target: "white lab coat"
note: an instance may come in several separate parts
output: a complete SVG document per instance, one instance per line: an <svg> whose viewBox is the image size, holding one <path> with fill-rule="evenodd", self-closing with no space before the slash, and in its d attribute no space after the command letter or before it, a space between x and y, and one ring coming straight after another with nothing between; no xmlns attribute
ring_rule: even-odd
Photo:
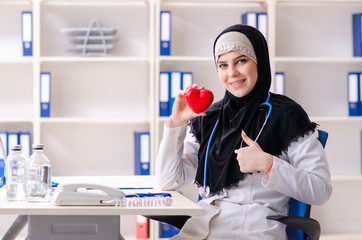
<svg viewBox="0 0 362 240"><path fill-rule="evenodd" d="M220 194L200 200L199 205L203 207L205 213L201 216L194 216L188 220L178 235L172 238L176 240L180 239L185 240L193 239L197 240L206 239L210 240L263 239L273 239L277 240L286 239L285 225L265 218L269 215L287 215L289 197L314 205L321 205L329 199L332 191L329 169L324 150L318 140L318 132L316 131L292 143L280 157L275 157L270 177L261 172L250 174L235 187L228 190L224 189ZM175 190L195 179L198 162L198 153L199 145L186 126L174 128L169 128L166 121L162 141L160 145L156 166L156 173L159 186L164 190Z"/></svg>

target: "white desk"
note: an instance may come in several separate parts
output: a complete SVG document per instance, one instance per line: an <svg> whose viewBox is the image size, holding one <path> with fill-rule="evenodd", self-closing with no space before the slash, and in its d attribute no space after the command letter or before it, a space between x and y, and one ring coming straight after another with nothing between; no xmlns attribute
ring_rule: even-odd
<svg viewBox="0 0 362 240"><path fill-rule="evenodd" d="M13 215L29 215L36 216L40 215L57 216L109 216L132 215L199 215L203 212L202 208L176 191L170 191L173 199L173 204L169 206L139 207L126 207L104 206L56 206L51 203L17 202L8 202L6 199L6 188L0 188L0 214ZM155 178L152 176L124 176L90 177L83 177L54 177L53 180L61 183L92 183L105 184L116 187L132 187L137 188L155 187ZM152 189L147 189L125 190L125 192L160 192L160 190L156 188Z"/></svg>

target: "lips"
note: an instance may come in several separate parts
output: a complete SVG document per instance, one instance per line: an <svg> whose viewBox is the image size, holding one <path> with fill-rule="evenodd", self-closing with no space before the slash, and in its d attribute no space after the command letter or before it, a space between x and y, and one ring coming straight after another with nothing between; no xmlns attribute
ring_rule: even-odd
<svg viewBox="0 0 362 240"><path fill-rule="evenodd" d="M247 79L242 79L244 80L235 81L229 84L234 87L235 86L237 86L245 82L246 80Z"/></svg>

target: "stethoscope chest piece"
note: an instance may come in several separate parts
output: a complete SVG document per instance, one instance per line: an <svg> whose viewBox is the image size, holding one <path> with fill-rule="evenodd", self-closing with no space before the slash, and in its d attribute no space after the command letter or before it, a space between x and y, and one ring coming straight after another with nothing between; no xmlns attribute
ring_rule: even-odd
<svg viewBox="0 0 362 240"><path fill-rule="evenodd" d="M199 188L198 187L199 194L202 198L206 198L209 197L210 193L210 189L209 186L204 186Z"/></svg>

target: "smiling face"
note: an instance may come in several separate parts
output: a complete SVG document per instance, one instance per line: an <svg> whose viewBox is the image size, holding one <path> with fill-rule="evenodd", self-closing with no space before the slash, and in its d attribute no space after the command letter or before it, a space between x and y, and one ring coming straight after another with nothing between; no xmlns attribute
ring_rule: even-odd
<svg viewBox="0 0 362 240"><path fill-rule="evenodd" d="M238 52L234 51L231 51L224 54L220 55L217 61L217 66L219 78L226 89L235 96L240 98L246 96L251 92L255 85L258 77L257 68L257 64L246 56Z"/></svg>

